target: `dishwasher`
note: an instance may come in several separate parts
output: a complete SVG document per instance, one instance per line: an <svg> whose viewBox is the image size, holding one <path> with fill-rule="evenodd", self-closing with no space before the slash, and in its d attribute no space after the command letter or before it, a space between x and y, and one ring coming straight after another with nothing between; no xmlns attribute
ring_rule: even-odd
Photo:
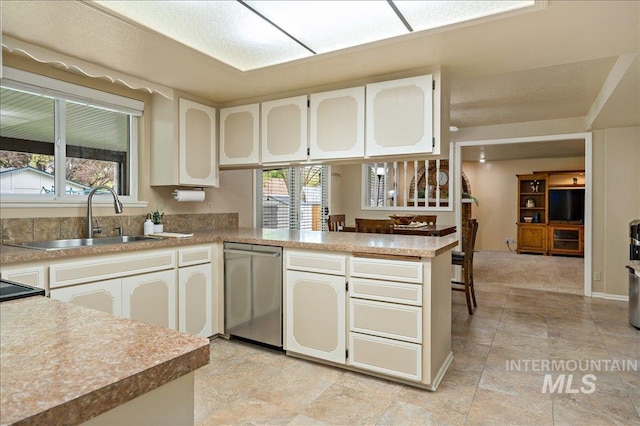
<svg viewBox="0 0 640 426"><path fill-rule="evenodd" d="M283 295L282 284L283 280L282 247L224 242L224 279L225 319L224 330L225 334L241 338L279 348L283 347L282 305Z"/></svg>

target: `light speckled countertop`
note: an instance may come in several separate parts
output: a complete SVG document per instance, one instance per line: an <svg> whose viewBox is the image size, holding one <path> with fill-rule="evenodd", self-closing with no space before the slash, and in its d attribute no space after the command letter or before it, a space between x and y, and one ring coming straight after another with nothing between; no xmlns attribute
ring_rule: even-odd
<svg viewBox="0 0 640 426"><path fill-rule="evenodd" d="M458 241L455 236L433 237L402 235L392 235L342 232L296 231L277 229L249 228L241 228L195 232L192 238L169 238L131 243L48 251L38 250L1 245L0 263L7 264L44 260L61 259L80 256L123 252L128 251L155 249L188 245L228 241L246 243L282 246L286 248L295 248L347 252L426 257L434 257L456 246Z"/></svg>
<svg viewBox="0 0 640 426"><path fill-rule="evenodd" d="M134 321L39 296L0 303L0 411L2 424L78 424L191 372L209 362L209 340L157 326Z"/></svg>

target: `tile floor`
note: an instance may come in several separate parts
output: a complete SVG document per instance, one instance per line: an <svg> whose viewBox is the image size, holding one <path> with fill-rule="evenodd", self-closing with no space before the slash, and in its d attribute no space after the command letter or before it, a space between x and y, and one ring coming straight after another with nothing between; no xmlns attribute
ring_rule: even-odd
<svg viewBox="0 0 640 426"><path fill-rule="evenodd" d="M468 316L462 293L453 292L452 325L452 345L455 358L437 391L431 392L286 356L278 352L234 340L216 339L211 342L211 363L196 372L196 425L257 424L403 425L408 424L578 424L583 425L640 424L640 333L627 324L627 303L563 294L521 289L477 291L479 307L474 316ZM547 370L540 364L546 360L564 361L568 369L580 360L601 361L601 371L574 371L572 385L567 385L571 371ZM564 392L541 392L547 372L555 385L565 373ZM606 360L624 360L629 368L636 364L636 371L615 371L604 367ZM508 362L520 360L521 371L507 370ZM525 368L524 360L541 360L538 365ZM592 373L596 379L583 378Z"/></svg>

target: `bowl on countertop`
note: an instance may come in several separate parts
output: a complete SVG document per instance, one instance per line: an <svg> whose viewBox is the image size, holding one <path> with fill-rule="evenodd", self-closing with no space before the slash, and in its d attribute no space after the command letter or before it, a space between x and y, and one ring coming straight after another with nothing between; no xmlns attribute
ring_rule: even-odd
<svg viewBox="0 0 640 426"><path fill-rule="evenodd" d="M396 214L388 216L395 221L395 225L408 225L412 223L417 216L418 215L408 214Z"/></svg>

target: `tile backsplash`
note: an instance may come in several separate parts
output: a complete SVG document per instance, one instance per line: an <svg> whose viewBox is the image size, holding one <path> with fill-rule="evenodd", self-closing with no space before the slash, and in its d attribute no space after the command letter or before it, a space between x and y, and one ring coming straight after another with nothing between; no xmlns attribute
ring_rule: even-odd
<svg viewBox="0 0 640 426"><path fill-rule="evenodd" d="M81 238L86 238L86 217L55 217L53 218L12 218L0 219L0 226L2 230L2 241L15 243L21 242ZM207 213L205 214L165 214L163 221L165 232L188 232L221 229L238 228L239 213ZM124 235L142 235L146 215L115 215L94 217L94 229L96 218L102 231L95 237L118 236L118 227L123 227Z"/></svg>

